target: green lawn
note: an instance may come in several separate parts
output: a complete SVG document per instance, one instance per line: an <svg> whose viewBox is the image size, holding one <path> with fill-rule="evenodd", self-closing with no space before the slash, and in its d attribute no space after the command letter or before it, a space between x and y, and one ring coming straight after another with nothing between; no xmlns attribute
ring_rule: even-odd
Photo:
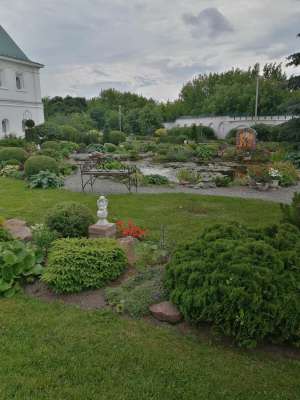
<svg viewBox="0 0 300 400"><path fill-rule="evenodd" d="M173 328L155 326L145 321L138 321L122 318L109 312L88 312L58 304L47 304L21 295L13 299L0 299L0 399L29 400L55 399L60 400L142 400L146 399L179 400L193 399L198 400L236 400L296 400L300 398L300 362L260 352L247 352L210 345L205 341L191 336L182 336ZM278 221L280 214L278 205L256 201L172 194L168 195L127 195L110 197L113 217L132 218L147 228L154 236L158 235L160 223L167 226L172 240L179 241L193 236L207 224L219 221L234 220L260 225ZM95 196L71 193L64 191L30 191L19 181L0 179L0 215L7 217L22 217L31 222L41 222L46 210L59 201L70 199L82 201L95 210Z"/></svg>
<svg viewBox="0 0 300 400"><path fill-rule="evenodd" d="M0 345L1 349L0 370L0 398L19 400L76 400L102 399L109 400L142 400L146 399L177 400L189 399L252 400L300 399L300 362L272 358L258 353L254 354L209 345L194 338L181 336L171 328L155 327L144 321L127 320L107 312L84 312L77 309L56 304L51 305L20 297L9 300L1 300L0 325Z"/></svg>
<svg viewBox="0 0 300 400"><path fill-rule="evenodd" d="M161 224L165 225L170 241L178 241L194 237L205 225L215 223L227 221L237 221L255 225L264 225L277 222L280 217L280 209L278 204L255 200L247 200L234 198L203 196L188 194L163 194L157 195L133 194L131 195L116 195L110 196L110 217L116 219L126 219L131 218L137 223L146 228L151 236L158 237ZM0 178L0 215L8 218L17 217L25 219L31 223L43 221L45 212L59 201L74 200L79 201L87 205L96 213L96 196L91 194L75 193L64 190L31 190L27 188L23 181L9 180L5 178Z"/></svg>

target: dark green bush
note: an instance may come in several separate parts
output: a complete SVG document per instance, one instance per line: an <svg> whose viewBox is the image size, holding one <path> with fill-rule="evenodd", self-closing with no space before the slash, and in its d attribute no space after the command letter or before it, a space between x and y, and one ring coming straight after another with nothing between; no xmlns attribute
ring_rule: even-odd
<svg viewBox="0 0 300 400"><path fill-rule="evenodd" d="M41 279L59 293L75 293L90 289L94 289L102 287L110 281L117 279L126 267L127 263L126 256L115 240L109 239L98 239L94 240L84 239L76 239L60 239L54 242L49 253L48 265Z"/></svg>
<svg viewBox="0 0 300 400"><path fill-rule="evenodd" d="M18 147L7 147L0 149L0 162L2 161L6 161L14 159L22 163L27 159L28 155L25 150L22 149Z"/></svg>
<svg viewBox="0 0 300 400"><path fill-rule="evenodd" d="M90 210L85 206L80 203L69 201L71 202L64 202L56 204L48 213L46 216L46 225L52 230L56 230L61 237L78 237L87 236L88 232L88 227L94 222L94 218Z"/></svg>
<svg viewBox="0 0 300 400"><path fill-rule="evenodd" d="M24 167L25 172L26 176L36 175L37 174L41 171L47 171L52 172L56 174L58 174L59 170L59 167L57 162L54 158L46 156L40 155L36 156L31 157L25 162Z"/></svg>
<svg viewBox="0 0 300 400"><path fill-rule="evenodd" d="M143 180L146 185L165 185L169 184L169 181L167 177L160 175L156 174L152 174L150 175L146 175Z"/></svg>
<svg viewBox="0 0 300 400"><path fill-rule="evenodd" d="M1 219L0 221L0 242L5 242L9 241L13 239L11 235L1 224Z"/></svg>
<svg viewBox="0 0 300 400"><path fill-rule="evenodd" d="M104 147L104 151L108 153L113 153L117 150L117 146L111 143L105 143Z"/></svg>
<svg viewBox="0 0 300 400"><path fill-rule="evenodd" d="M24 147L25 143L25 140L22 138L17 137L10 135L0 139L0 148L3 147Z"/></svg>
<svg viewBox="0 0 300 400"><path fill-rule="evenodd" d="M300 230L300 193L294 193L293 199L291 205L283 204L281 204L281 208L283 215L283 222L289 223L294 225L298 227Z"/></svg>
<svg viewBox="0 0 300 400"><path fill-rule="evenodd" d="M257 132L257 139L260 141L276 141L277 139L277 134L275 128L274 130L274 126L263 124L255 124L255 125L251 127Z"/></svg>
<svg viewBox="0 0 300 400"><path fill-rule="evenodd" d="M120 143L125 142L126 138L126 136L123 132L112 130L114 131L110 131L108 136L109 138L109 142L115 145L119 145Z"/></svg>
<svg viewBox="0 0 300 400"><path fill-rule="evenodd" d="M165 284L169 291L171 300L176 304L187 319L195 323L199 323L203 321L212 323L222 334L233 337L240 346L253 347L259 342L267 339L279 342L291 342L300 345L300 296L299 292L300 270L300 231L291 225L283 225L262 230L255 230L236 224L229 225L216 225L205 230L198 240L179 247L167 268Z"/></svg>

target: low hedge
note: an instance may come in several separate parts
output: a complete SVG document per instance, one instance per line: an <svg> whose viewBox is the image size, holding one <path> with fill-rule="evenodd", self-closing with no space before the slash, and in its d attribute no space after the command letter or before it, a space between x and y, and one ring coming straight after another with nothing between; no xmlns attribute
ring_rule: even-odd
<svg viewBox="0 0 300 400"><path fill-rule="evenodd" d="M216 225L205 230L198 240L179 247L167 267L165 283L172 301L179 307L185 318L195 323L210 322L224 335L233 337L240 346L253 347L258 343L266 339L278 342L289 342L300 346L300 294L299 290L300 274L300 231L294 226L287 224L262 230L255 230L236 224Z"/></svg>
<svg viewBox="0 0 300 400"><path fill-rule="evenodd" d="M77 293L86 290L100 288L110 281L117 279L126 267L127 263L126 257L124 252L113 239L95 239L97 240L69 238L70 239L60 239L55 241L52 246L49 253L48 265L41 279L58 293Z"/></svg>
<svg viewBox="0 0 300 400"><path fill-rule="evenodd" d="M25 163L23 162L28 158L28 154L27 153L24 149L17 147L6 147L4 148L0 148L0 162L11 160L16 160L21 163Z"/></svg>
<svg viewBox="0 0 300 400"><path fill-rule="evenodd" d="M87 236L88 232L88 227L94 223L94 217L89 208L84 205L83 204L71 201L57 203L53 208L49 210L45 220L46 224L51 230L55 231L62 237L78 237Z"/></svg>
<svg viewBox="0 0 300 400"><path fill-rule="evenodd" d="M56 174L58 174L59 170L59 166L57 162L54 158L48 156L38 155L37 156L33 156L31 157L25 162L24 167L25 172L26 176L30 176L38 174L41 171L47 171L52 172Z"/></svg>

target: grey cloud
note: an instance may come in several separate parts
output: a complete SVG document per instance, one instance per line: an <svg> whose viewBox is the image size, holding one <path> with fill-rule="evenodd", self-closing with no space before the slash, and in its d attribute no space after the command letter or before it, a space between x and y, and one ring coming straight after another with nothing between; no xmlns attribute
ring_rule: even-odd
<svg viewBox="0 0 300 400"><path fill-rule="evenodd" d="M218 37L226 33L231 33L235 31L232 25L224 15L216 8L206 8L197 15L191 14L184 14L182 18L185 24L191 27L191 32L194 37L201 37L206 34L209 38Z"/></svg>
<svg viewBox="0 0 300 400"><path fill-rule="evenodd" d="M293 0L278 1L270 0L233 1L223 0L190 0L186 2L179 0L90 0L52 0L48 2L37 0L0 0L0 13L4 26L29 57L46 65L41 72L41 82L44 95L54 95L77 94L83 96L96 96L102 88L114 87L121 90L131 90L157 99L172 98L177 95L184 82L201 73L221 71L232 66L247 66L255 62L284 61L284 57L299 49L300 41L297 37L300 17L300 2ZM31 20L30 25L23 22Z"/></svg>

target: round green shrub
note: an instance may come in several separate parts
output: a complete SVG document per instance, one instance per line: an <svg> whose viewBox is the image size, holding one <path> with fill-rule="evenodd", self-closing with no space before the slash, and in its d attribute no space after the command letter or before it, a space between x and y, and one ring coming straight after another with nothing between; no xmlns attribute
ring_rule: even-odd
<svg viewBox="0 0 300 400"><path fill-rule="evenodd" d="M104 151L108 153L112 153L116 151L117 150L117 146L111 143L105 143L104 147Z"/></svg>
<svg viewBox="0 0 300 400"><path fill-rule="evenodd" d="M52 172L57 174L59 171L59 167L57 161L53 158L48 156L38 155L39 156L34 156L30 157L26 162L25 161L24 168L26 176L36 175L37 174L41 171L47 171Z"/></svg>
<svg viewBox="0 0 300 400"><path fill-rule="evenodd" d="M8 147L0 149L0 162L2 161L6 161L14 159L22 163L27 159L28 155L25 150L22 149L17 147Z"/></svg>
<svg viewBox="0 0 300 400"><path fill-rule="evenodd" d="M94 219L93 215L89 209L84 205L80 203L69 201L71 202L64 202L57 204L50 210L46 216L46 224L50 229L58 232L61 237L69 237L74 238L80 237L87 236L88 232L88 227L94 223Z"/></svg>
<svg viewBox="0 0 300 400"><path fill-rule="evenodd" d="M179 307L185 318L195 323L210 322L223 334L227 336L232 336L239 345L253 348L257 343L267 339L279 342L290 342L300 345L300 295L299 291L300 271L300 231L295 227L287 224L277 227L272 227L265 230L253 230L237 224L218 225L205 230L198 240L178 248L167 268L165 284L169 292L171 300ZM281 245L284 238L284 246Z"/></svg>
<svg viewBox="0 0 300 400"><path fill-rule="evenodd" d="M84 290L100 288L110 281L117 279L126 267L127 263L126 257L123 250L119 247L116 241L111 239L99 239L93 240L72 238L74 239L60 239L54 242L49 253L48 265L41 279L59 293L77 293Z"/></svg>

